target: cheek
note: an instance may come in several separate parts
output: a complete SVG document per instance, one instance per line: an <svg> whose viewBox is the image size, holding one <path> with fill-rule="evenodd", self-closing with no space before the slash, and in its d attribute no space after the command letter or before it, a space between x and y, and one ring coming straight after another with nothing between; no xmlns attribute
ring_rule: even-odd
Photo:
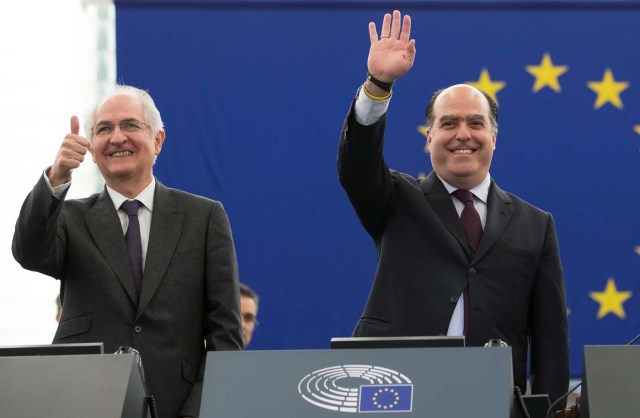
<svg viewBox="0 0 640 418"><path fill-rule="evenodd" d="M98 161L97 160L96 155L97 155L99 151L96 151L96 148L93 143L90 143L88 150L94 163Z"/></svg>
<svg viewBox="0 0 640 418"><path fill-rule="evenodd" d="M446 159L448 151L443 147L441 143L436 142L432 142L430 146L431 158L436 161L443 161Z"/></svg>

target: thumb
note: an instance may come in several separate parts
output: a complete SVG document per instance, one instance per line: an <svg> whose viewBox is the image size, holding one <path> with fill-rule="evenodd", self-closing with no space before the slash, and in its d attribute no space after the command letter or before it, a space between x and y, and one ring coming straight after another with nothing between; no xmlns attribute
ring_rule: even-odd
<svg viewBox="0 0 640 418"><path fill-rule="evenodd" d="M71 133L75 135L78 135L79 131L79 121L78 117L74 115L74 116L71 117L70 122Z"/></svg>

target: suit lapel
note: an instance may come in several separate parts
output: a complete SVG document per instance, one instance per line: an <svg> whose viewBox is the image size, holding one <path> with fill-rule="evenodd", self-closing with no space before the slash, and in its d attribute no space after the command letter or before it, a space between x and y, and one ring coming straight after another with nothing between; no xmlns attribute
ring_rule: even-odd
<svg viewBox="0 0 640 418"><path fill-rule="evenodd" d="M491 248L507 226L513 214L512 203L508 195L498 187L496 183L492 180L489 192L487 206L487 215L486 224L484 229L482 238L479 245L478 250L474 258L479 259Z"/></svg>
<svg viewBox="0 0 640 418"><path fill-rule="evenodd" d="M431 172L429 176L421 182L422 191L439 218L459 243L469 258L471 254L463 228L450 196L442 183L435 173Z"/></svg>
<svg viewBox="0 0 640 418"><path fill-rule="evenodd" d="M157 181L154 198L154 202L147 253L140 300L138 307L137 318L141 316L157 289L166 271L177 246L182 229L184 214L173 199L168 189Z"/></svg>
<svg viewBox="0 0 640 418"><path fill-rule="evenodd" d="M98 248L108 264L112 269L131 300L135 304L137 298L130 267L128 254L120 221L112 201L105 188L102 193L100 193L96 202L85 214L85 218L90 232Z"/></svg>

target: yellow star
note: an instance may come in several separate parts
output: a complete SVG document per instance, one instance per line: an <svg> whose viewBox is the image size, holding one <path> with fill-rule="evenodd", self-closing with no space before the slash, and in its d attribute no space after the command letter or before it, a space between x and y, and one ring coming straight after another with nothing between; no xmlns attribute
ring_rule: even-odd
<svg viewBox="0 0 640 418"><path fill-rule="evenodd" d="M633 130L634 128L634 132L640 135L640 125L634 125Z"/></svg>
<svg viewBox="0 0 640 418"><path fill-rule="evenodd" d="M426 137L428 133L428 127L425 125L418 125L417 127L417 131L421 134L424 139L426 139ZM429 152L429 145L427 140L425 140L425 144L424 150L425 154L428 154Z"/></svg>
<svg viewBox="0 0 640 418"><path fill-rule="evenodd" d="M488 70L485 68L483 68L480 75L479 80L474 82L470 81L465 82L468 84L483 91L491 97L497 102L498 102L496 94L506 86L506 83L502 81L492 81L489 74Z"/></svg>
<svg viewBox="0 0 640 418"><path fill-rule="evenodd" d="M604 292L590 292L590 297L601 305L600 306L597 316L599 320L611 312L622 319L627 318L622 304L632 296L632 291L618 291L614 280L611 276L607 281L607 282Z"/></svg>
<svg viewBox="0 0 640 418"><path fill-rule="evenodd" d="M535 93L545 87L549 87L557 93L561 93L561 88L557 78L569 70L567 66L554 66L549 53L545 52L539 66L530 65L525 67L527 71L536 78L536 80L532 90Z"/></svg>
<svg viewBox="0 0 640 418"><path fill-rule="evenodd" d="M599 82L592 81L587 83L587 86L598 95L593 108L598 109L607 103L610 103L619 109L624 108L619 94L629 87L629 82L616 82L611 69L607 68L601 81Z"/></svg>

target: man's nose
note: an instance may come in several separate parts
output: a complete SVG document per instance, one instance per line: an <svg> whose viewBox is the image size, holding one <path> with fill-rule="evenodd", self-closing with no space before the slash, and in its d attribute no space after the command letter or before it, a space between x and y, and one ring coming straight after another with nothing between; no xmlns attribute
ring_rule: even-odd
<svg viewBox="0 0 640 418"><path fill-rule="evenodd" d="M463 141L470 140L471 138L470 130L467 124L462 122L459 126L457 133L456 139Z"/></svg>
<svg viewBox="0 0 640 418"><path fill-rule="evenodd" d="M111 137L111 142L114 143L119 143L124 142L127 138L127 136L125 132L121 130L120 126L119 125L115 125L112 136Z"/></svg>

